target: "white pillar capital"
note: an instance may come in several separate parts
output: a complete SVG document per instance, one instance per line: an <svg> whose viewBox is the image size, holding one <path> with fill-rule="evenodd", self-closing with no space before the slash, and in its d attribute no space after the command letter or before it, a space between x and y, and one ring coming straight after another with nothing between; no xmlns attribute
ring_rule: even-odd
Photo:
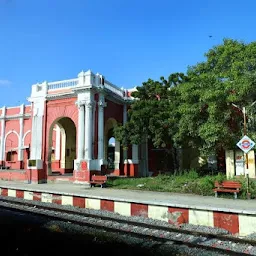
<svg viewBox="0 0 256 256"><path fill-rule="evenodd" d="M94 105L94 102L92 101L88 101L85 103L85 107L88 109L92 109Z"/></svg>
<svg viewBox="0 0 256 256"><path fill-rule="evenodd" d="M104 107L108 106L107 105L107 103L103 100L105 99L98 101L99 110L103 111Z"/></svg>
<svg viewBox="0 0 256 256"><path fill-rule="evenodd" d="M84 106L86 102L83 100L79 100L78 102L77 100L75 104L78 106L78 109L82 107L84 107Z"/></svg>

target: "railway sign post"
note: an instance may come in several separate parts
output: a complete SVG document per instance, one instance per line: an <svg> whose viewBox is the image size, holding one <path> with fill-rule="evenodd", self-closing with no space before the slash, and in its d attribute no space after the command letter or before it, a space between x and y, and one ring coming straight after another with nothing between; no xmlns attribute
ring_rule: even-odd
<svg viewBox="0 0 256 256"><path fill-rule="evenodd" d="M255 145L255 142L251 140L248 136L245 135L236 145L245 153L247 154Z"/></svg>
<svg viewBox="0 0 256 256"><path fill-rule="evenodd" d="M248 152L255 146L255 142L250 139L247 135L244 135L242 139L236 144L245 154L246 156L246 168L245 172L247 180L247 199L249 199L251 198L251 194L249 192L249 169ZM245 111L244 112L245 114Z"/></svg>

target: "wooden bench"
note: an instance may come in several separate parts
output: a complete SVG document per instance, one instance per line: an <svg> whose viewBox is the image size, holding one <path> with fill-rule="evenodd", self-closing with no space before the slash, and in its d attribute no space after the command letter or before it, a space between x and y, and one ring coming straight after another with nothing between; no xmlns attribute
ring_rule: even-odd
<svg viewBox="0 0 256 256"><path fill-rule="evenodd" d="M221 183L215 181L215 188L213 190L215 193L215 197L218 197L218 192L223 192L234 193L234 198L237 199L237 195L241 190L241 186L242 186L240 182L232 181L224 181Z"/></svg>
<svg viewBox="0 0 256 256"><path fill-rule="evenodd" d="M100 185L101 187L102 188L106 186L107 178L107 176L105 175L94 175L96 174L92 175L92 177L90 183L91 187L93 186Z"/></svg>

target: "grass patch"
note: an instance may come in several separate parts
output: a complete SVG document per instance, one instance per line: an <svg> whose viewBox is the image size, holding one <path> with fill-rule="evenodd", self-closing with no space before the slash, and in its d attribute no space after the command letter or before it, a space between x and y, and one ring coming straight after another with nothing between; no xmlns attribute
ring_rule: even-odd
<svg viewBox="0 0 256 256"><path fill-rule="evenodd" d="M109 180L107 182L107 187L111 187L115 189L127 189L136 190L155 191L162 192L183 193L187 193L200 195L205 196L214 196L213 187L214 189L214 182L217 181L222 182L223 180L227 180L226 175L222 173L218 173L217 175L205 175L199 174L196 170L192 169L192 170L183 171L178 174L161 174L155 177L137 178L128 178ZM242 178L234 178L229 180L241 181L242 186L241 193L238 194L238 198L242 199L246 199L247 189L247 185L246 180L243 176ZM251 194L251 198L256 198L256 181L251 179L250 180L249 191ZM233 193L220 193L218 197L234 198Z"/></svg>

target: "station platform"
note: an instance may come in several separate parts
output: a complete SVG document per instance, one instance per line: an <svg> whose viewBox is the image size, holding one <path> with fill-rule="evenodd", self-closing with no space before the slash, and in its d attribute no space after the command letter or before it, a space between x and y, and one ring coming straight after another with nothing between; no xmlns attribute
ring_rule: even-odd
<svg viewBox="0 0 256 256"><path fill-rule="evenodd" d="M216 198L213 196L202 196L191 194L183 194L162 192L135 190L120 190L110 188L92 187L88 185L82 185L70 183L62 183L28 184L12 181L6 181L0 180L0 186L1 196L7 196L58 204L98 210L106 210L126 216L143 216L141 217L156 219L178 225L185 223L222 228L227 230L231 233L240 236L248 235L256 231L256 199L247 200Z"/></svg>

